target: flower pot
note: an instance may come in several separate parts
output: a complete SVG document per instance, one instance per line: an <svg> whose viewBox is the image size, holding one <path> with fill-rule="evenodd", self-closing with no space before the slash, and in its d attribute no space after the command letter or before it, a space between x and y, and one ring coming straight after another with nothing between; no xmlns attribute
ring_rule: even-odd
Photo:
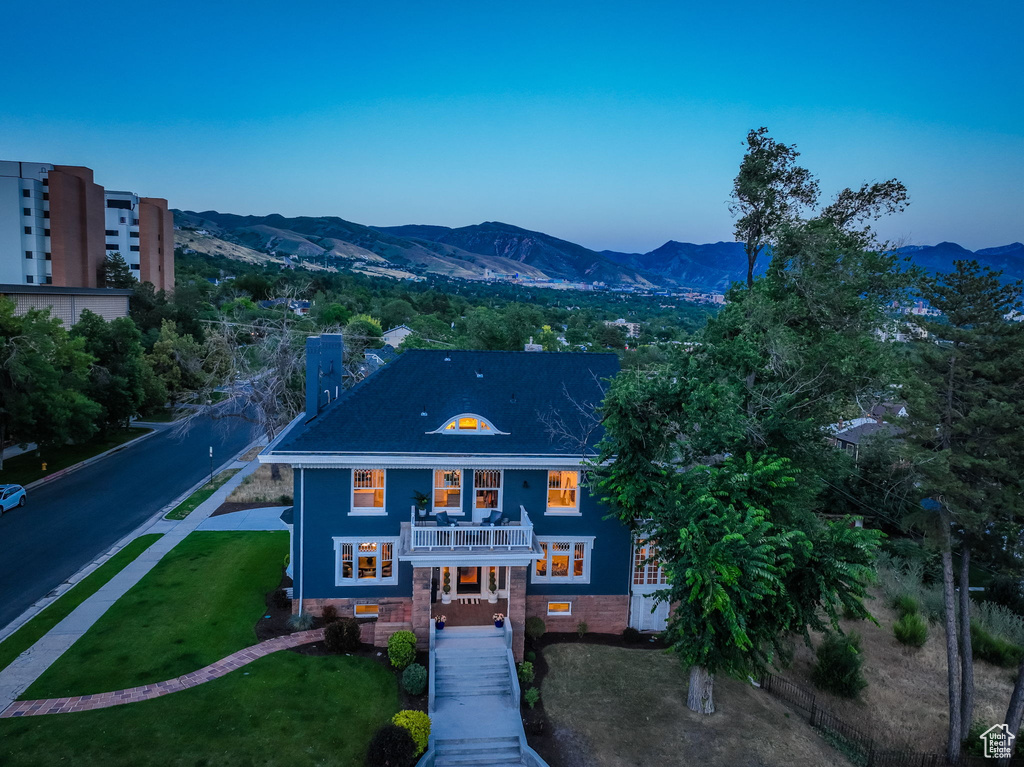
<svg viewBox="0 0 1024 767"><path fill-rule="evenodd" d="M425 519L427 515L427 510L426 508L422 508L417 510L417 514L420 519Z"/></svg>
<svg viewBox="0 0 1024 767"><path fill-rule="evenodd" d="M498 599L497 592L488 592L488 602L492 604L497 603Z"/></svg>
<svg viewBox="0 0 1024 767"><path fill-rule="evenodd" d="M495 621L494 622L494 626L497 628L503 628L504 624L504 620L497 620Z"/></svg>
<svg viewBox="0 0 1024 767"><path fill-rule="evenodd" d="M435 622L435 627L437 631L443 630L445 626L445 622L440 621L436 621L438 622Z"/></svg>
<svg viewBox="0 0 1024 767"><path fill-rule="evenodd" d="M446 604L446 605L451 603L451 597L450 593L442 592L441 598L442 604Z"/></svg>

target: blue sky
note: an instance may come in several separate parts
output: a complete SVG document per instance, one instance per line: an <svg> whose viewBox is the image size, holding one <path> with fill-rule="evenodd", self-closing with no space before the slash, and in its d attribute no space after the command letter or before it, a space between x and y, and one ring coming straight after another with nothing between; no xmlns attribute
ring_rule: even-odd
<svg viewBox="0 0 1024 767"><path fill-rule="evenodd" d="M804 163L830 192L867 180L899 177L910 189L912 206L878 228L887 237L925 245L949 239L974 249L1024 240L1024 11L1020 2L703 3L415 2L336 3L222 2L113 5L85 1L8 4L1 14L9 31L0 54L0 158L90 165L102 185L168 198L173 207L252 214L332 215L367 224L431 223L458 226L498 219L602 249L647 251L669 239L702 242L732 238L727 202L747 129L766 124L777 139L798 145Z"/></svg>

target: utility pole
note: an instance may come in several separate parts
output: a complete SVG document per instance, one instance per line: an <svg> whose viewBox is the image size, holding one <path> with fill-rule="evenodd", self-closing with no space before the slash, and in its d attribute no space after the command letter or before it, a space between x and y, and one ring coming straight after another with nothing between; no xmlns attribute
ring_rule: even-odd
<svg viewBox="0 0 1024 767"><path fill-rule="evenodd" d="M212 444L209 448L210 466L210 483L212 487L214 477L213 448Z"/></svg>

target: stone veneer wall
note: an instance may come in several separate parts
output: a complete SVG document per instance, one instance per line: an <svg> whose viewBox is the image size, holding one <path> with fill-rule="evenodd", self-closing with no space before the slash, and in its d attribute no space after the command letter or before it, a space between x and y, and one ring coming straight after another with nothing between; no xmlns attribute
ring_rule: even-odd
<svg viewBox="0 0 1024 767"><path fill-rule="evenodd" d="M524 656L525 642L525 624L526 618L529 614L528 599L526 595L527 575L527 566L510 567L508 588L509 598L508 607L509 613L506 617L510 622L513 633L512 636L513 644L512 648L514 656L517 661L522 661Z"/></svg>
<svg viewBox="0 0 1024 767"><path fill-rule="evenodd" d="M365 598L361 599L351 598L309 599L303 600L304 610L316 616L321 616L324 606L332 605L336 608L339 617L354 617L354 605L376 604L380 611L377 619L363 624L361 632L363 641L379 647L386 646L389 637L395 632L401 630L413 630L413 599L402 597L389 597L380 599ZM298 600L293 600L293 614L298 612ZM429 589L427 599L429 609Z"/></svg>
<svg viewBox="0 0 1024 767"><path fill-rule="evenodd" d="M538 616L544 620L548 632L574 632L581 621L588 623L588 632L614 634L622 633L628 623L629 595L581 595L567 596L545 595L528 595L526 599L526 613L528 617ZM572 602L572 614L565 616L548 616L547 611L547 602Z"/></svg>

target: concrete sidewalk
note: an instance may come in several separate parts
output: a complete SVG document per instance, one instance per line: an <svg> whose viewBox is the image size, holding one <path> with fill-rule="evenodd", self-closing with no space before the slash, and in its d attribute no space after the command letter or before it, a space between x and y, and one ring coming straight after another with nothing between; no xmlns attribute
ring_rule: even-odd
<svg viewBox="0 0 1024 767"><path fill-rule="evenodd" d="M119 599L147 573L172 549L188 535L198 528L241 482L258 468L258 461L253 461L235 475L186 518L179 521L169 521L161 519L166 510L161 511L159 518L140 526L130 538L130 540L153 531L164 535L84 602L6 668L0 671L0 711L6 709ZM253 446L249 446L238 455L243 454Z"/></svg>

